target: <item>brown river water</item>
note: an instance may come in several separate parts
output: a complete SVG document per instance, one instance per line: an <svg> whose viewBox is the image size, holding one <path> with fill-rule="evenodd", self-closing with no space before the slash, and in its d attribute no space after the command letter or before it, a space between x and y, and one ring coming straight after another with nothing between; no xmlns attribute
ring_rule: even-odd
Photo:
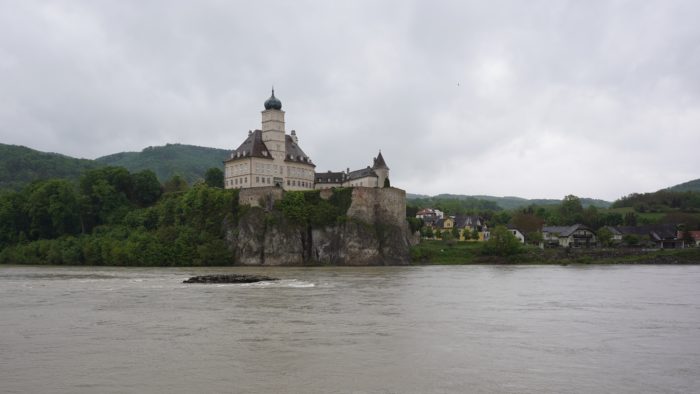
<svg viewBox="0 0 700 394"><path fill-rule="evenodd" d="M510 393L700 393L700 266L592 266L440 266L361 268L151 268L0 266L0 393ZM181 283L186 277L211 273L263 274L278 277L281 281L242 285L190 285Z"/></svg>

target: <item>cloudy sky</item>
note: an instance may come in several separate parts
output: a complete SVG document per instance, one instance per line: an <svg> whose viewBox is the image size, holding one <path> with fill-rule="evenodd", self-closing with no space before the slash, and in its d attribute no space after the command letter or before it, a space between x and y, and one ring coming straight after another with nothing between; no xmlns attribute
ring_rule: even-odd
<svg viewBox="0 0 700 394"><path fill-rule="evenodd" d="M260 128L260 112L273 84L286 112L287 130L296 129L302 147L322 171L365 167L380 148L391 170L392 184L414 193L514 195L531 198L560 198L568 194L613 200L629 193L650 191L700 177L700 1L682 1L334 1L54 1L0 0L0 142L87 158L168 143L180 143L230 149L237 147L251 129Z"/></svg>

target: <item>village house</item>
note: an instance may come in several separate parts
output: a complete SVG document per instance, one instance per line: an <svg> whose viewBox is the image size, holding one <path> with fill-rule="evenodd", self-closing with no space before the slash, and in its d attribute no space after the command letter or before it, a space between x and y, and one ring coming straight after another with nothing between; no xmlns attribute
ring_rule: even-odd
<svg viewBox="0 0 700 394"><path fill-rule="evenodd" d="M642 246L646 245L661 249L667 249L680 248L684 245L682 239L678 237L677 224L652 224L654 225L630 226L614 226L615 232L620 234L620 239L623 243L625 238L636 237L636 241Z"/></svg>
<svg viewBox="0 0 700 394"><path fill-rule="evenodd" d="M684 232L678 231L677 238L682 240L684 244L684 247L700 247L700 231L690 231Z"/></svg>
<svg viewBox="0 0 700 394"><path fill-rule="evenodd" d="M509 232L514 235L516 239L518 239L521 243L525 244L525 237L523 233L519 229L512 225L508 225L506 226Z"/></svg>
<svg viewBox="0 0 700 394"><path fill-rule="evenodd" d="M575 224L571 226L546 226L542 228L543 245L551 247L584 248L594 247L597 246L597 239L593 230L581 224Z"/></svg>

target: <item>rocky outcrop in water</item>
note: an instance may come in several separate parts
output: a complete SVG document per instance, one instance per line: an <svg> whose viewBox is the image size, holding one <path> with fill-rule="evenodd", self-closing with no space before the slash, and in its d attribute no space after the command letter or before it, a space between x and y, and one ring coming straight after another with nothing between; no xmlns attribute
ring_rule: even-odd
<svg viewBox="0 0 700 394"><path fill-rule="evenodd" d="M216 275L194 276L182 282L185 283L229 284L242 283L253 283L265 281L276 281L280 279L265 276L251 275L240 275L233 274L229 275Z"/></svg>

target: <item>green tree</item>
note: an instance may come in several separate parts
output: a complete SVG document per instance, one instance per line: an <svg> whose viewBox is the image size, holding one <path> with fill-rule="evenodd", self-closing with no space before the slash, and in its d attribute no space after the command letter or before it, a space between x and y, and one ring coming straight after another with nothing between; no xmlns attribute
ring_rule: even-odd
<svg viewBox="0 0 700 394"><path fill-rule="evenodd" d="M430 239L434 238L435 235L432 227L426 227L425 232L425 237Z"/></svg>
<svg viewBox="0 0 700 394"><path fill-rule="evenodd" d="M150 170L144 170L132 175L133 192L132 193L132 200L141 206L146 206L154 204L158 200L162 193L162 187L154 172Z"/></svg>
<svg viewBox="0 0 700 394"><path fill-rule="evenodd" d="M564 197L559 208L559 218L562 225L571 225L582 222L583 216L583 208L580 199L576 196L572 195L568 195Z"/></svg>
<svg viewBox="0 0 700 394"><path fill-rule="evenodd" d="M189 186L186 180L179 175L176 174L171 178L164 183L163 187L164 193L182 192L187 190Z"/></svg>
<svg viewBox="0 0 700 394"><path fill-rule="evenodd" d="M606 227L601 227L596 233L596 235L598 239L602 246L606 246L607 247L612 246L613 240L613 233Z"/></svg>
<svg viewBox="0 0 700 394"><path fill-rule="evenodd" d="M29 232L32 239L45 238L49 239L63 235L75 234L80 231L80 215L78 199L73 186L66 180L50 180L33 185L26 204L26 209L30 225Z"/></svg>
<svg viewBox="0 0 700 394"><path fill-rule="evenodd" d="M468 241L470 238L471 237L470 232L467 228L463 229L461 234L465 241Z"/></svg>
<svg viewBox="0 0 700 394"><path fill-rule="evenodd" d="M506 227L499 225L492 230L489 240L484 243L482 251L483 254L488 255L508 256L517 254L522 251L521 243Z"/></svg>
<svg viewBox="0 0 700 394"><path fill-rule="evenodd" d="M477 228L473 228L471 232L471 238L474 240L479 240L479 232Z"/></svg>
<svg viewBox="0 0 700 394"><path fill-rule="evenodd" d="M224 174L221 169L214 167L207 169L205 176L205 182L209 187L224 188Z"/></svg>
<svg viewBox="0 0 700 394"><path fill-rule="evenodd" d="M460 232L458 228L457 227L453 227L451 231L452 237L458 239L459 239L460 235Z"/></svg>
<svg viewBox="0 0 700 394"><path fill-rule="evenodd" d="M637 215L633 212L627 212L624 216L623 222L625 226L636 226L637 224Z"/></svg>

